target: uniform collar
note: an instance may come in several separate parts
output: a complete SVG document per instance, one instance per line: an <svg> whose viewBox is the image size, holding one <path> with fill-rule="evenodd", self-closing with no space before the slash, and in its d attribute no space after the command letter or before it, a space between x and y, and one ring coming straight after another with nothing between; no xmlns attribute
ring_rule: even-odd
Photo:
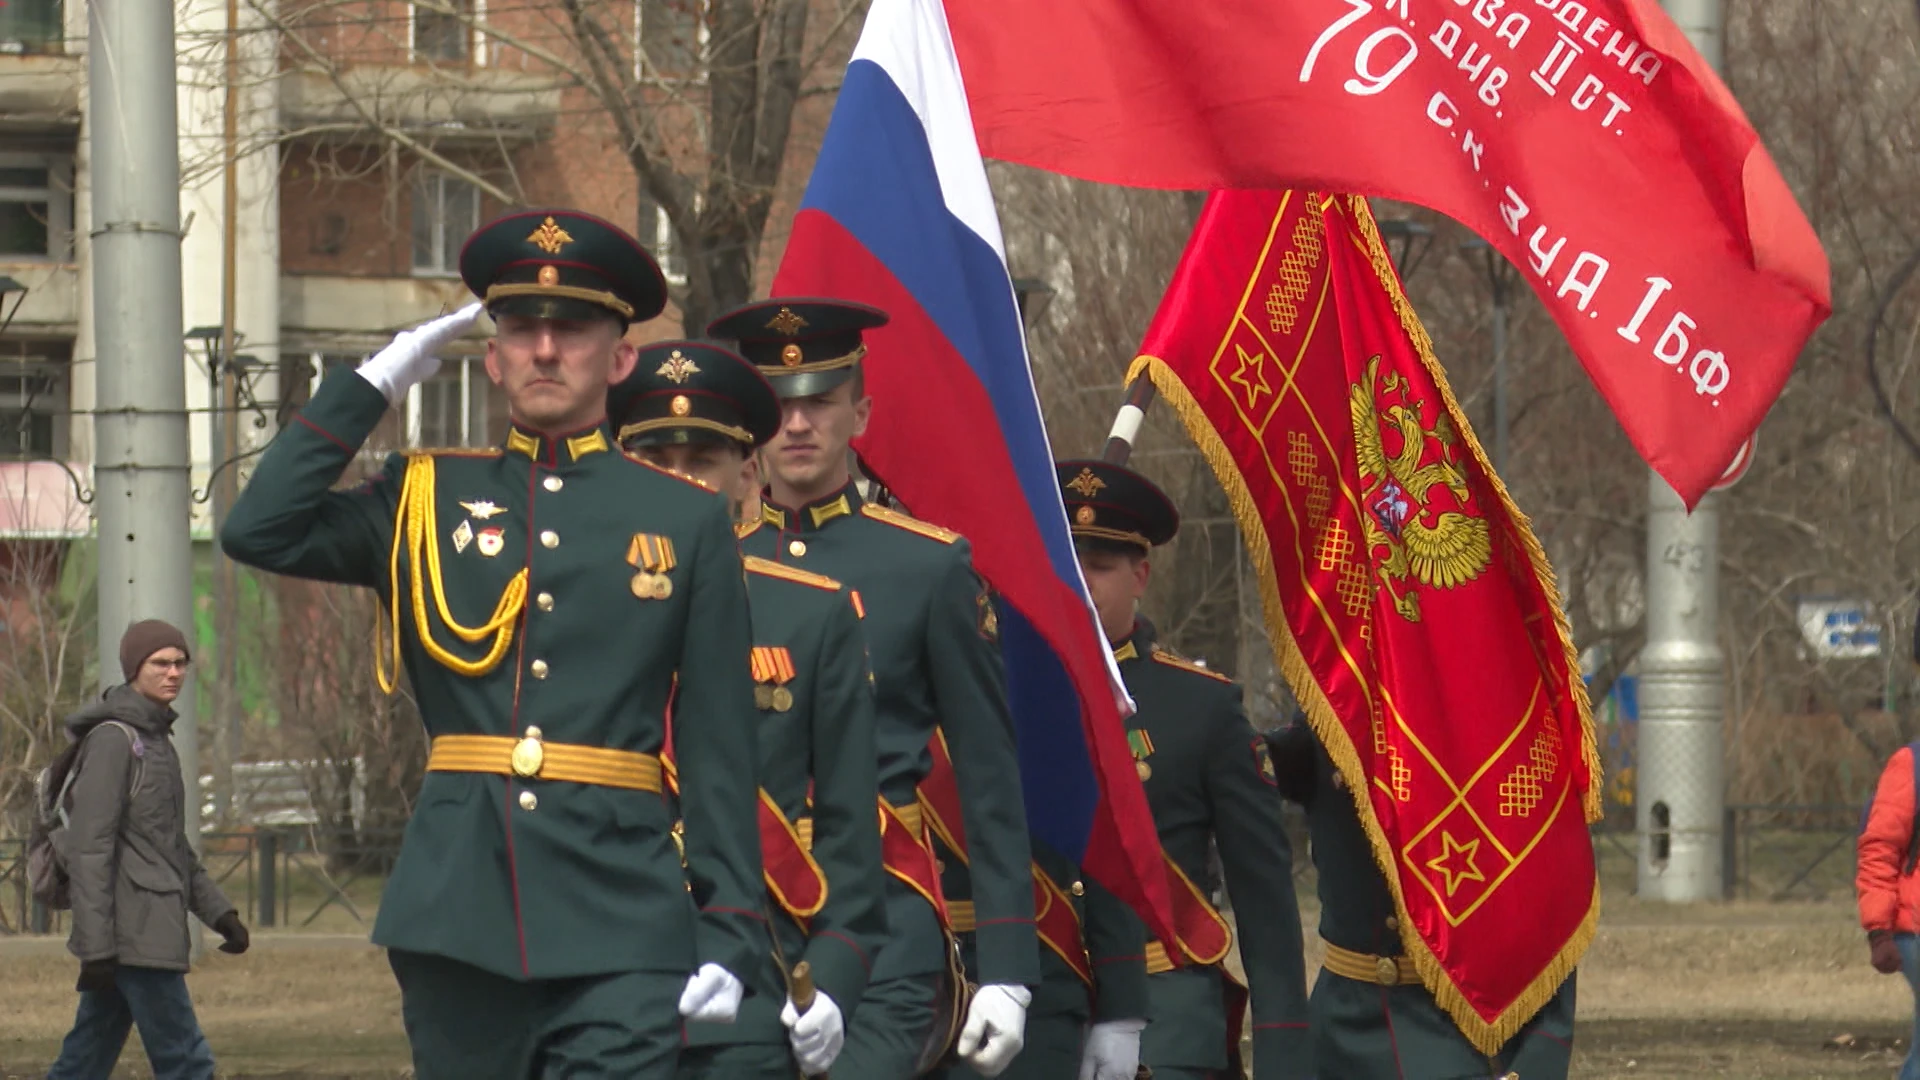
<svg viewBox="0 0 1920 1080"><path fill-rule="evenodd" d="M1138 619L1130 636L1118 643L1110 643L1116 663L1151 655L1155 634L1152 624L1143 619Z"/></svg>
<svg viewBox="0 0 1920 1080"><path fill-rule="evenodd" d="M843 488L836 492L797 508L782 507L763 496L761 516L763 522L785 532L807 533L819 531L835 520L856 514L863 505L857 486L850 480Z"/></svg>
<svg viewBox="0 0 1920 1080"><path fill-rule="evenodd" d="M606 423L602 422L575 431L555 434L540 433L517 424L511 424L504 446L508 452L521 454L536 462L550 467L574 463L593 454L610 451L612 444Z"/></svg>

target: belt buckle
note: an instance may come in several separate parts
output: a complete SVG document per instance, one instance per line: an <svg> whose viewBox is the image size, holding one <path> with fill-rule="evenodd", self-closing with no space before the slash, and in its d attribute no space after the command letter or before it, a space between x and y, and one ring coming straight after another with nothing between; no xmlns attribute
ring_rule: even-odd
<svg viewBox="0 0 1920 1080"><path fill-rule="evenodd" d="M523 778L537 778L544 764L544 749L541 739L541 730L537 727L529 727L524 737L514 745L510 760L511 769L516 776Z"/></svg>
<svg viewBox="0 0 1920 1080"><path fill-rule="evenodd" d="M1382 956L1377 958L1375 964L1375 974L1378 983L1383 986L1398 986L1400 970L1399 965L1394 958Z"/></svg>

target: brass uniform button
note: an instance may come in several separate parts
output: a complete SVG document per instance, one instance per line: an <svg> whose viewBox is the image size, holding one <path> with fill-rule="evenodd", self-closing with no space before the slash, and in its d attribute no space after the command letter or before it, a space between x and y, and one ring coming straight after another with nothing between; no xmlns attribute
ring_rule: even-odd
<svg viewBox="0 0 1920 1080"><path fill-rule="evenodd" d="M1337 770L1332 773L1331 783L1336 790L1345 791L1348 787L1348 782L1343 773Z"/></svg>
<svg viewBox="0 0 1920 1080"><path fill-rule="evenodd" d="M1399 966L1393 957L1378 957L1376 964L1376 978L1381 986L1394 986L1399 984Z"/></svg>
<svg viewBox="0 0 1920 1080"><path fill-rule="evenodd" d="M554 599L551 593L545 592L540 592L536 598L536 606L543 612L551 612L554 607Z"/></svg>
<svg viewBox="0 0 1920 1080"><path fill-rule="evenodd" d="M530 667L531 674L537 679L545 679L549 672L549 666L544 660L536 659L531 662Z"/></svg>
<svg viewBox="0 0 1920 1080"><path fill-rule="evenodd" d="M795 557L801 557L805 555L807 550L807 545L802 541L796 539L790 543L788 549L791 555Z"/></svg>
<svg viewBox="0 0 1920 1080"><path fill-rule="evenodd" d="M562 478L554 475L549 475L544 480L543 485L548 492L558 492L563 488L564 482Z"/></svg>
<svg viewBox="0 0 1920 1080"><path fill-rule="evenodd" d="M559 538L557 532L550 530L543 530L540 535L540 541L543 546L549 549L557 548L559 542Z"/></svg>
<svg viewBox="0 0 1920 1080"><path fill-rule="evenodd" d="M1385 928L1390 932L1397 932L1399 926L1399 922L1396 916L1388 915L1385 920Z"/></svg>
<svg viewBox="0 0 1920 1080"><path fill-rule="evenodd" d="M519 794L518 801L520 808L526 811L533 811L537 809L538 801L537 795L531 791L523 791Z"/></svg>
<svg viewBox="0 0 1920 1080"><path fill-rule="evenodd" d="M1078 897L1084 896L1085 892L1085 887L1083 882L1076 880L1071 884L1070 891L1073 896Z"/></svg>

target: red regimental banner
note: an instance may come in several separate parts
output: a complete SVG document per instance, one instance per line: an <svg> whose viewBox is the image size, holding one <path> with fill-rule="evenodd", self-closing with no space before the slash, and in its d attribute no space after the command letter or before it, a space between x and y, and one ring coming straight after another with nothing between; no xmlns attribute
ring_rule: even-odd
<svg viewBox="0 0 1920 1080"><path fill-rule="evenodd" d="M1073 0L1025 5L948 4L947 12L982 148L987 155L1098 181L1149 187L1271 189L1307 185L1422 203L1472 227L1522 270L1645 458L1693 505L1716 480L1777 397L1806 338L1831 310L1827 262L1817 238L1752 127L1722 83L1654 0Z"/></svg>
<svg viewBox="0 0 1920 1080"><path fill-rule="evenodd" d="M1227 490L1257 568L1277 659L1345 780L1400 908L1403 941L1429 989L1470 1039L1491 1054L1549 998L1583 953L1597 918L1599 894L1586 818L1599 809L1598 767L1583 684L1548 566L1528 524L1494 477L1398 285L1363 198L1290 192L1219 192L1211 197L1129 377L1145 371L1180 417Z"/></svg>

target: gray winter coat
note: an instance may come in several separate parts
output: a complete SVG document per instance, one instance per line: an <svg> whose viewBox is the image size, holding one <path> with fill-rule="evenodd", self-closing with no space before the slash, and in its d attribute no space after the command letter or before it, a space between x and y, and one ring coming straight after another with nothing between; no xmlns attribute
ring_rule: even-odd
<svg viewBox="0 0 1920 1080"><path fill-rule="evenodd" d="M116 957L120 965L182 971L190 967L189 911L210 926L234 908L204 870L187 837L184 824L185 790L179 761L169 736L177 713L124 684L66 720L71 737L84 740L108 719L121 721L140 734L136 745L119 727L108 726L86 741L77 762L64 855L71 879L72 923L68 949L83 961ZM144 763L132 791L136 754Z"/></svg>

